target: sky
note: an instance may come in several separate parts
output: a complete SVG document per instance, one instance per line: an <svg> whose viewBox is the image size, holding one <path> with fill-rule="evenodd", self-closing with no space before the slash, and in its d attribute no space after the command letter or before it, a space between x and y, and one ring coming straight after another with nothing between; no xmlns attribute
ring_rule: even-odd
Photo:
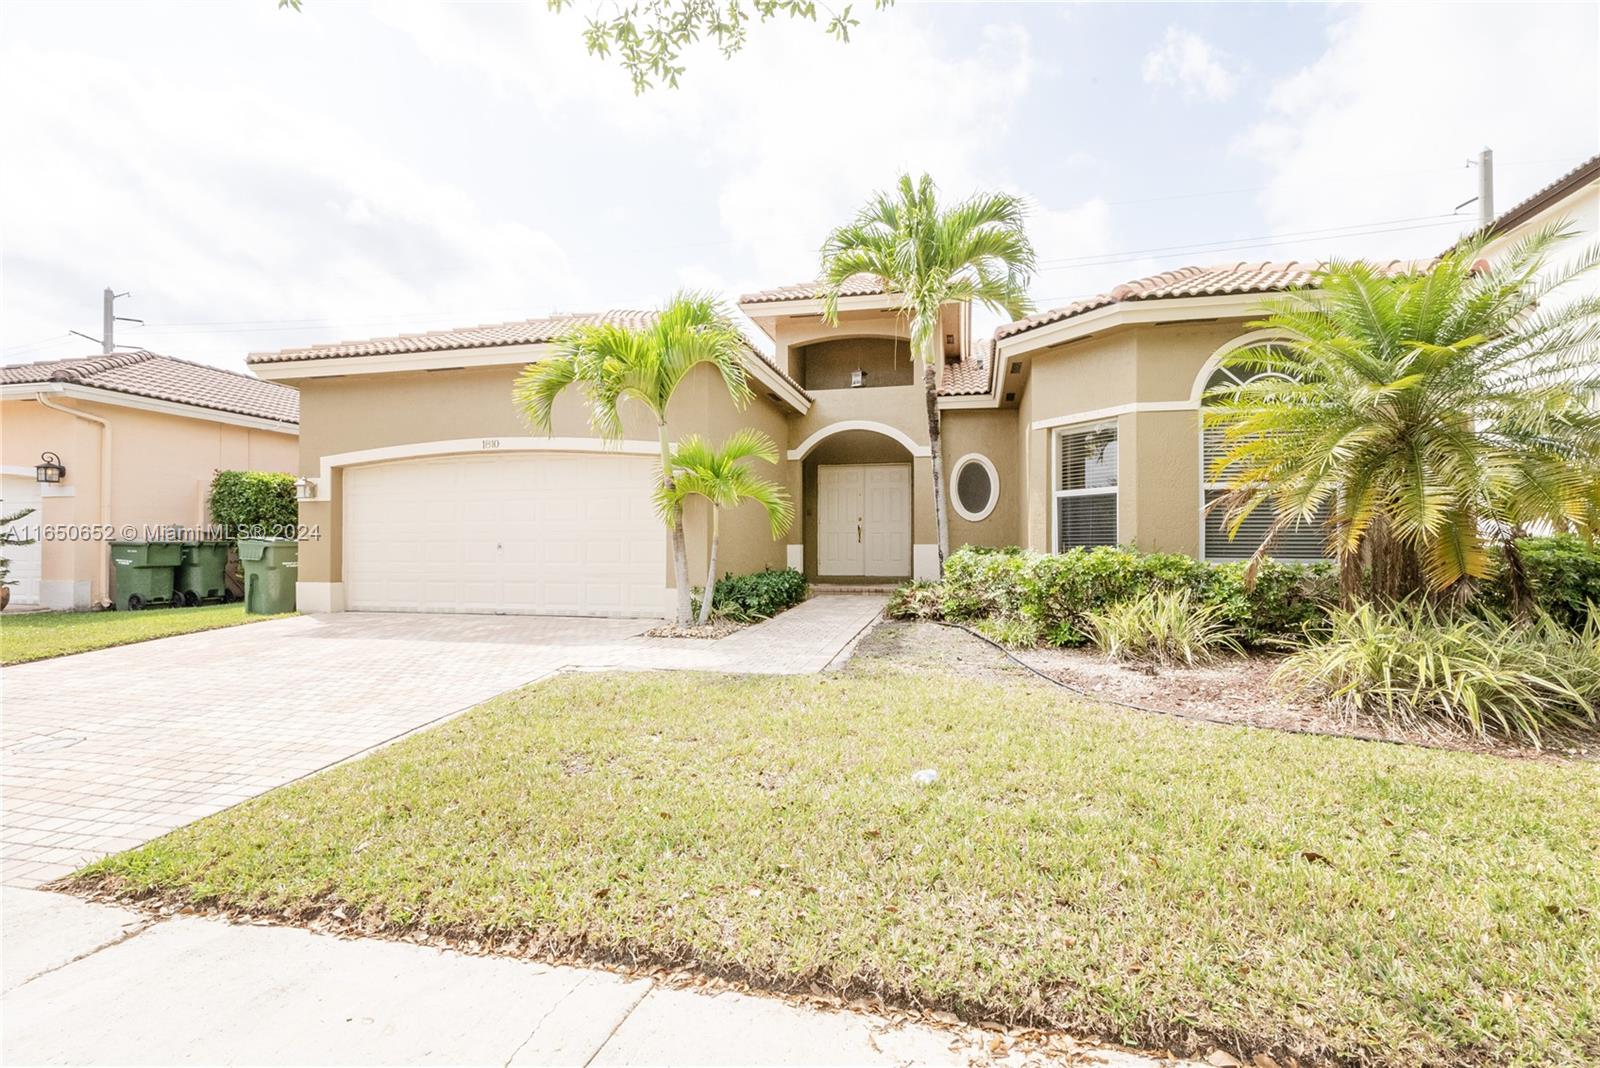
<svg viewBox="0 0 1600 1068"><path fill-rule="evenodd" d="M883 12L857 0L859 24L846 45L804 21L761 24L732 61L706 46L689 51L683 86L635 95L621 66L587 55L581 39L585 1L558 15L543 4L306 0L298 14L265 0L219 4L9 0L0 7L0 356L7 364L97 352L70 329L99 337L101 290L122 290L118 343L238 369L249 352L577 311L655 306L683 286L736 295L815 277L821 239L903 171L931 173L949 199L996 188L1025 196L1040 264L1031 295L1042 309L1181 265L1246 261L1432 255L1475 222L1478 150L1494 148L1497 209L1503 210L1600 150L1600 5L1386 3L1369 5L899 3Z"/></svg>

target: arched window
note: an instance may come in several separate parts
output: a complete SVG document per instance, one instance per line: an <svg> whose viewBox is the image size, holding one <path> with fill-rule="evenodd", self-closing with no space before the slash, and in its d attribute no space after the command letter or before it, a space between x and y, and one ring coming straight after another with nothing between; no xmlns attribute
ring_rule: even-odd
<svg viewBox="0 0 1600 1068"><path fill-rule="evenodd" d="M1229 451L1222 428L1206 426L1202 423L1201 505L1202 509L1202 559L1220 562L1247 560L1259 549L1276 516L1275 508L1269 501L1258 505L1230 540L1228 534L1229 524L1225 507L1210 507L1236 485L1226 470L1214 471L1214 463ZM1326 503L1314 520L1300 522L1278 534L1270 554L1272 558L1285 561L1320 561L1328 558L1326 547L1326 520L1332 509ZM1218 366L1206 381L1205 391L1236 386L1267 377L1284 377L1276 372L1253 371L1247 366L1232 367Z"/></svg>

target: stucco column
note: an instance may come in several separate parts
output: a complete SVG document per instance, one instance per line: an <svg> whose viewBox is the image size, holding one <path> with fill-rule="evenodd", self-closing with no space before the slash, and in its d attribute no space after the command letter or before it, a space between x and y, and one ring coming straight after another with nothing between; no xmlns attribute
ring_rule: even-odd
<svg viewBox="0 0 1600 1068"><path fill-rule="evenodd" d="M794 507L794 518L785 537L785 562L788 567L805 572L805 508L803 470L803 460L780 460L783 484Z"/></svg>
<svg viewBox="0 0 1600 1068"><path fill-rule="evenodd" d="M933 504L932 461L928 456L912 457L912 578L921 581L936 581L939 577L938 548Z"/></svg>

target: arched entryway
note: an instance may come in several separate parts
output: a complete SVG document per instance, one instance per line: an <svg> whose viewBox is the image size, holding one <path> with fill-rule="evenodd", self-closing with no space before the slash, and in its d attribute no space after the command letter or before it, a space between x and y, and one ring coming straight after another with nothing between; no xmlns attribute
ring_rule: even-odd
<svg viewBox="0 0 1600 1068"><path fill-rule="evenodd" d="M904 581L913 574L916 487L918 481L913 452L897 438L871 430L844 430L821 439L801 459L803 514L804 571L809 579L820 584L866 584Z"/></svg>

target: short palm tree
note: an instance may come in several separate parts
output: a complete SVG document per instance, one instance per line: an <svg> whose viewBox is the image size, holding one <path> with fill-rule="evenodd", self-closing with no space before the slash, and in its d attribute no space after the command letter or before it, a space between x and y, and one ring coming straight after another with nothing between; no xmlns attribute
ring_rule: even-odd
<svg viewBox="0 0 1600 1068"><path fill-rule="evenodd" d="M658 511L671 522L681 522L681 511L688 496L702 496L710 505L710 538L707 575L698 620L702 626L709 621L717 573L721 511L751 500L765 508L773 538L786 534L794 517L793 505L784 489L752 472L744 461L757 458L776 465L780 456L771 438L751 428L735 432L719 449L694 434L679 441L672 458L673 478L671 485L663 483L657 494Z"/></svg>
<svg viewBox="0 0 1600 1068"><path fill-rule="evenodd" d="M1596 532L1600 516L1600 295L1561 301L1560 287L1600 264L1600 249L1591 250L1559 270L1545 271L1546 255L1570 230L1550 226L1520 241L1492 266L1481 263L1482 241L1469 241L1414 274L1386 275L1362 263L1334 262L1321 273L1317 288L1268 302L1266 317L1255 324L1282 337L1231 354L1224 363L1251 375L1244 384L1220 388L1207 395L1206 425L1221 428L1223 447L1210 476L1231 486L1219 501L1232 534L1257 507L1271 510L1265 553L1275 535L1292 524L1326 516L1328 547L1339 558L1344 601L1466 594L1497 567L1492 547L1501 544L1519 602L1528 603L1514 541L1529 526Z"/></svg>
<svg viewBox="0 0 1600 1068"><path fill-rule="evenodd" d="M942 208L934 182L926 173L916 180L903 174L892 192L876 192L851 222L830 232L822 247L822 292L825 319L836 324L838 299L844 282L858 273L878 277L889 291L902 295L913 349L922 360L932 468L933 499L940 565L949 551L938 400L939 366L939 313L948 302L976 302L1016 319L1032 310L1026 289L1035 267L1035 254L1024 227L1026 209L1022 199L1006 193L980 194Z"/></svg>
<svg viewBox="0 0 1600 1068"><path fill-rule="evenodd" d="M704 363L716 369L736 406L742 408L752 397L743 365L747 342L719 301L710 295L685 292L675 295L649 325L637 328L615 323L586 324L559 339L557 356L526 366L514 387L514 400L532 426L551 431L555 401L569 386L577 385L588 402L590 423L603 438L614 441L622 437L622 403L630 398L652 413L657 425L661 457L661 486L670 492L675 484L666 414L674 392L692 370ZM670 516L678 622L685 625L691 617L691 598L681 509Z"/></svg>

